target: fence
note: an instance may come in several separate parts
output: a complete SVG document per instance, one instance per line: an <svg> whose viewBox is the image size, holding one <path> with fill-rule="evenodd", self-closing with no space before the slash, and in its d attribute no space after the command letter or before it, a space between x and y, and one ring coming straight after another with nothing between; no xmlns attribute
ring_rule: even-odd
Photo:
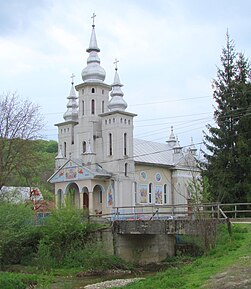
<svg viewBox="0 0 251 289"><path fill-rule="evenodd" d="M113 207L112 212L108 214L103 214L98 216L107 218L113 221L116 220L143 220L166 219L181 219L188 218L192 219L205 218L251 218L251 203L236 203L226 204L213 203L209 204L187 204L165 205L154 205L156 204L148 205L127 206L117 207ZM89 217L98 217L96 215L92 215Z"/></svg>

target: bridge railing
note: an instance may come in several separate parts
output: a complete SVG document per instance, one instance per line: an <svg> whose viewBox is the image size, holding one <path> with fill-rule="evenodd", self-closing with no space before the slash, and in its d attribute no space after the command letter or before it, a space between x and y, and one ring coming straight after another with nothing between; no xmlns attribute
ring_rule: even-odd
<svg viewBox="0 0 251 289"><path fill-rule="evenodd" d="M144 220L167 219L177 219L188 218L192 219L207 218L247 218L247 217L251 218L251 203L237 203L221 204L217 203L195 204L190 203L188 204L162 205L154 204L129 206L113 207L111 213L99 215L100 216L107 218L111 220Z"/></svg>

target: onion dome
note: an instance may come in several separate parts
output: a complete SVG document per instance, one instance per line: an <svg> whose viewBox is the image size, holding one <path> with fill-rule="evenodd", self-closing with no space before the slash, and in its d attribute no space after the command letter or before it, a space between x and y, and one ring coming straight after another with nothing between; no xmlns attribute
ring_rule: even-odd
<svg viewBox="0 0 251 289"><path fill-rule="evenodd" d="M75 77L72 73L71 79L72 77L72 85L71 87L69 96L66 98L69 99L67 106L67 110L64 114L63 116L66 122L67 121L76 121L78 118L78 110L77 97L75 92L73 78Z"/></svg>
<svg viewBox="0 0 251 289"><path fill-rule="evenodd" d="M108 109L111 111L120 110L118 111L123 111L127 108L127 104L125 100L123 99L123 95L124 95L121 89L121 88L123 85L121 84L117 70L118 70L117 66L117 62L118 62L116 59L115 63L116 63L114 80L113 84L110 86L112 86L112 90L110 94L111 96L111 98L108 104Z"/></svg>
<svg viewBox="0 0 251 289"><path fill-rule="evenodd" d="M89 47L86 51L90 54L87 60L87 67L85 67L82 71L82 78L84 83L87 82L103 82L105 79L106 74L104 69L100 66L100 59L98 55L98 52L100 52L100 49L98 48L95 31L94 18L97 15L93 15L93 19L92 32L90 40Z"/></svg>
<svg viewBox="0 0 251 289"><path fill-rule="evenodd" d="M174 147L176 144L176 140L173 130L173 126L171 126L171 132L169 138L166 142L172 147Z"/></svg>

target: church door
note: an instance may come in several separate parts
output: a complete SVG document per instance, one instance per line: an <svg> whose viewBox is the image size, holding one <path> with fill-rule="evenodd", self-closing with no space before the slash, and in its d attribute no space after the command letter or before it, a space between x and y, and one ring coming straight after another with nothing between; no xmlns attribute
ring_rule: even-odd
<svg viewBox="0 0 251 289"><path fill-rule="evenodd" d="M84 209L88 209L89 207L89 200L88 193L84 192L83 195L83 207Z"/></svg>

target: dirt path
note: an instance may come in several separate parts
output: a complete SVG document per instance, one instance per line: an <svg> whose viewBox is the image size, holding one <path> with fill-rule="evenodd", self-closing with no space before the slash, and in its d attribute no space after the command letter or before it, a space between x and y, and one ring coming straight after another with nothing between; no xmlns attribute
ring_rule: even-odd
<svg viewBox="0 0 251 289"><path fill-rule="evenodd" d="M226 270L223 272L211 277L211 279L201 288L206 289L216 289L214 288L221 289L250 289L251 287L251 256L247 256L240 258L235 265L230 267Z"/></svg>

